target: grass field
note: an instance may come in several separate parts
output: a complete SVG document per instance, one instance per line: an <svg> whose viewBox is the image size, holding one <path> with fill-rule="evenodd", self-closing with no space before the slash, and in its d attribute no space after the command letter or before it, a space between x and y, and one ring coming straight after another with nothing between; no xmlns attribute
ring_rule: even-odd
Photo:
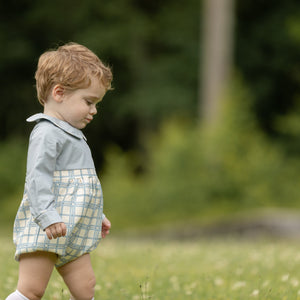
<svg viewBox="0 0 300 300"><path fill-rule="evenodd" d="M300 241L239 241L235 239L217 239L193 241L159 241L106 238L92 255L94 265L97 277L96 295L95 299L108 300L140 300L151 299L156 300L211 299L238 300L251 299L300 299ZM6 238L1 238L0 259L1 264L0 283L0 299L3 300L16 286L18 265L13 258L14 249L10 240ZM44 300L69 299L67 290L55 270L48 287Z"/></svg>

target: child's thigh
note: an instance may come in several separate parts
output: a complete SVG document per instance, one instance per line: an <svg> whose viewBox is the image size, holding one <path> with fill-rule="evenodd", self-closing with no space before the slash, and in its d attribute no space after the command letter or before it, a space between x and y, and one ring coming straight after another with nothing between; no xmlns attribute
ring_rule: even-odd
<svg viewBox="0 0 300 300"><path fill-rule="evenodd" d="M58 271L63 278L70 291L72 295L75 299L90 299L94 296L95 278L94 272L92 266L90 256L89 254L85 254L80 257L66 264L61 267L57 268Z"/></svg>
<svg viewBox="0 0 300 300"><path fill-rule="evenodd" d="M28 253L20 255L19 268L19 277L17 289L29 299L36 299L41 298L44 293L52 273L55 264L57 260L57 255L54 253L38 251L39 252Z"/></svg>

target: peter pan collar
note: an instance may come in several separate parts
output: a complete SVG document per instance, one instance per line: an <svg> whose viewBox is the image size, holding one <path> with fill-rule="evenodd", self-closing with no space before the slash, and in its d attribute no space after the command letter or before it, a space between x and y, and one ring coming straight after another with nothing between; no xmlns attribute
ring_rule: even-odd
<svg viewBox="0 0 300 300"><path fill-rule="evenodd" d="M68 123L59 119L53 117L42 113L38 113L30 117L25 121L30 122L34 122L34 121L38 122L43 119L45 119L49 121L61 129L75 137L80 139L82 138L85 140L87 140L82 131L72 126Z"/></svg>

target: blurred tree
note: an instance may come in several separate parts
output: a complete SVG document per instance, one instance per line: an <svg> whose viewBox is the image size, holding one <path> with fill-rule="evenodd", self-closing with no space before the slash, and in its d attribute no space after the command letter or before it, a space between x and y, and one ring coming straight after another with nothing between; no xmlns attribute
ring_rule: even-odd
<svg viewBox="0 0 300 300"><path fill-rule="evenodd" d="M163 120L175 114L180 114L196 120L198 111L197 94L199 59L204 46L199 40L199 25L202 6L199 0L182 1L116 0L103 3L96 0L79 1L75 0L58 1L18 0L6 1L0 0L0 77L1 81L0 140L4 140L13 135L28 135L32 125L24 125L24 121L30 114L40 111L41 107L35 99L34 74L38 57L43 51L69 41L81 42L93 50L106 62L112 65L114 73L114 84L115 90L106 96L99 112L100 116L85 132L94 151L97 166L102 166L103 155L109 144L116 144L125 150L141 147L141 138L148 129L156 129ZM296 0L278 1L244 0L236 2L236 37L234 53L234 64L255 94L253 108L264 129L274 133L273 121L277 114L284 114L292 108L300 91L299 60L300 2Z"/></svg>
<svg viewBox="0 0 300 300"><path fill-rule="evenodd" d="M220 101L224 98L223 93L230 80L232 60L233 29L234 9L234 5L233 0L203 0L203 37L201 43L203 44L202 59L202 63L201 80L200 84L202 93L200 95L199 103L200 114L206 123L214 123L219 116Z"/></svg>

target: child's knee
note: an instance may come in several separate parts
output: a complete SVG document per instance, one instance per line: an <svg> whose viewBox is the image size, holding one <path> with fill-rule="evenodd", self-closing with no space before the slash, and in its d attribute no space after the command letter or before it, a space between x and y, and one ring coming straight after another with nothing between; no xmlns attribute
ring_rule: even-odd
<svg viewBox="0 0 300 300"><path fill-rule="evenodd" d="M95 291L96 280L94 276L89 277L91 278L82 279L82 281L78 284L70 289L74 300L89 300L93 299Z"/></svg>

